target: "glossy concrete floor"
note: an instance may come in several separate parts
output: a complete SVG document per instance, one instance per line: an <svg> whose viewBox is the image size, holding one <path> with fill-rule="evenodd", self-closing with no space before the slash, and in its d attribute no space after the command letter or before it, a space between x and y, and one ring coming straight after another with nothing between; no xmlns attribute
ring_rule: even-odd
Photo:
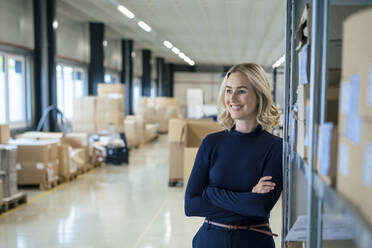
<svg viewBox="0 0 372 248"><path fill-rule="evenodd" d="M184 193L182 188L171 188L167 187L168 177L168 139L167 135L161 135L158 140L152 143L131 151L130 166L107 166L92 171L80 177L71 183L61 185L51 190L43 192L37 191L28 191L29 197L29 203L4 214L0 216L0 247L8 248L15 247L21 248L28 247L74 247L89 248L93 247L156 248L170 247L175 248L190 248L192 238L201 224L203 219L185 217L183 208L184 202ZM272 212L271 225L274 232L279 232L281 228L281 199ZM280 238L275 238L276 243L279 248Z"/></svg>

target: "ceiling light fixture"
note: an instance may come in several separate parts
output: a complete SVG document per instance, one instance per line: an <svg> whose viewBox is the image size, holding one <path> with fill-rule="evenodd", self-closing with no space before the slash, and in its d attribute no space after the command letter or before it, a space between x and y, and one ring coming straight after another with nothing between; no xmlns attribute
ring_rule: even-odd
<svg viewBox="0 0 372 248"><path fill-rule="evenodd" d="M144 22L143 21L139 21L138 24L141 28L147 32L150 32L151 31L151 27Z"/></svg>
<svg viewBox="0 0 372 248"><path fill-rule="evenodd" d="M106 40L103 41L103 46L106 47L108 45L108 41Z"/></svg>
<svg viewBox="0 0 372 248"><path fill-rule="evenodd" d="M272 66L272 68L276 68L280 66L281 64L285 62L285 55L284 55L278 59Z"/></svg>
<svg viewBox="0 0 372 248"><path fill-rule="evenodd" d="M186 56L184 59L184 60L186 63L190 63L191 59L190 58Z"/></svg>
<svg viewBox="0 0 372 248"><path fill-rule="evenodd" d="M57 20L54 20L52 24L53 28L56 29L58 28L59 24Z"/></svg>
<svg viewBox="0 0 372 248"><path fill-rule="evenodd" d="M119 5L118 8L118 10L130 19L133 19L135 16L132 12L122 5Z"/></svg>
<svg viewBox="0 0 372 248"><path fill-rule="evenodd" d="M170 42L166 40L166 41L163 42L163 45L168 48L171 49L173 46L171 42L170 44Z"/></svg>
<svg viewBox="0 0 372 248"><path fill-rule="evenodd" d="M189 63L189 65L194 66L195 64L195 63L192 59Z"/></svg>
<svg viewBox="0 0 372 248"><path fill-rule="evenodd" d="M175 54L179 54L180 52L180 51L177 47L173 47L172 50Z"/></svg>
<svg viewBox="0 0 372 248"><path fill-rule="evenodd" d="M183 59L187 56L182 52L181 52L177 55L182 59Z"/></svg>

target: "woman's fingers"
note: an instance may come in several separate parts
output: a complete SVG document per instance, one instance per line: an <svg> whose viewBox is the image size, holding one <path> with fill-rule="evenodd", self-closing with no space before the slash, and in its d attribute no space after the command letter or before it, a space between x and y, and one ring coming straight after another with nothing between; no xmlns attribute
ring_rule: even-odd
<svg viewBox="0 0 372 248"><path fill-rule="evenodd" d="M270 180L273 178L270 176L264 176L266 177L261 177L259 181L260 182Z"/></svg>

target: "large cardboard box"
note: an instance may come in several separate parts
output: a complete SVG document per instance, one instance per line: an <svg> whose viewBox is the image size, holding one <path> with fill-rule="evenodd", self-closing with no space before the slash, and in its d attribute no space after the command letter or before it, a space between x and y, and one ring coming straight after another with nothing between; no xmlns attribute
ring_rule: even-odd
<svg viewBox="0 0 372 248"><path fill-rule="evenodd" d="M81 132L82 133L76 132L72 133L69 133L65 134L62 140L62 143L68 144L73 148L83 148L88 146L89 144L89 135L90 134Z"/></svg>
<svg viewBox="0 0 372 248"><path fill-rule="evenodd" d="M94 133L96 130L95 119L96 111L97 97L93 96L86 96L88 97L84 97L77 99L75 99L74 102L73 117L71 121L74 132L85 132Z"/></svg>
<svg viewBox="0 0 372 248"><path fill-rule="evenodd" d="M10 133L9 124L1 124L0 127L0 144L8 144L9 139L10 137Z"/></svg>
<svg viewBox="0 0 372 248"><path fill-rule="evenodd" d="M139 138L139 143L141 144L145 144L145 122L143 117L139 115L128 115L127 117L126 115L126 120L135 120L136 122L137 130L137 134Z"/></svg>
<svg viewBox="0 0 372 248"><path fill-rule="evenodd" d="M29 131L31 132L26 132L18 135L15 137L20 138L28 139L41 140L56 140L60 141L61 138L62 140L63 134L64 133L58 132L43 132Z"/></svg>
<svg viewBox="0 0 372 248"><path fill-rule="evenodd" d="M222 130L222 127L217 123L213 121L209 120L187 120L184 127L184 188L186 188L190 174L194 165L195 158L200 145L203 139L209 134L217 132Z"/></svg>
<svg viewBox="0 0 372 248"><path fill-rule="evenodd" d="M53 163L49 163L27 162L23 162L19 164L20 168L18 172L18 184L21 185L31 185L38 184L42 186L40 187L46 186L48 182L52 182L55 178L55 172L53 167Z"/></svg>
<svg viewBox="0 0 372 248"><path fill-rule="evenodd" d="M101 83L99 84L98 85L98 90L97 88L98 96L101 97L107 97L124 96L125 94L125 85L120 83L118 84L111 84Z"/></svg>
<svg viewBox="0 0 372 248"><path fill-rule="evenodd" d="M17 160L18 163L42 163L47 164L52 161L52 145L49 143L38 143L34 142L36 143L30 143L20 144L18 145Z"/></svg>
<svg viewBox="0 0 372 248"><path fill-rule="evenodd" d="M184 170L184 128L186 121L182 119L170 119L169 122L169 181L179 180L183 180Z"/></svg>
<svg viewBox="0 0 372 248"><path fill-rule="evenodd" d="M138 127L135 119L127 119L125 120L124 121L124 127L125 133L129 148L137 147L139 145L140 139L137 129Z"/></svg>
<svg viewBox="0 0 372 248"><path fill-rule="evenodd" d="M343 82L349 81L353 75L359 82L359 91L353 93L352 98L349 102L357 101L359 110L359 113L362 117L372 119L372 52L371 48L372 40L372 33L365 30L370 30L370 25L372 21L372 8L368 8L352 15L343 23L343 39L342 62L342 71L343 75L342 78ZM352 108L350 111L354 111Z"/></svg>
<svg viewBox="0 0 372 248"><path fill-rule="evenodd" d="M125 114L122 112L98 112L96 116L96 123L97 129L98 131L105 130L110 130L110 125L114 125L115 132L123 132L124 130L124 124Z"/></svg>
<svg viewBox="0 0 372 248"><path fill-rule="evenodd" d="M341 133L339 137L338 158L337 185L337 190L348 199L353 204L357 207L370 223L372 224L372 212L370 211L372 208L372 197L366 197L372 195L372 123L363 122L361 126L361 138L360 142L356 143L347 138Z"/></svg>
<svg viewBox="0 0 372 248"><path fill-rule="evenodd" d="M186 189L191 172L194 165L195 160L199 147L185 147L184 150L184 167L183 174L184 190L186 190Z"/></svg>
<svg viewBox="0 0 372 248"><path fill-rule="evenodd" d="M337 170L338 146L338 131L337 127L332 123L325 123L320 125L319 129L317 159L317 168L319 176L329 185L333 187L336 186Z"/></svg>
<svg viewBox="0 0 372 248"><path fill-rule="evenodd" d="M85 170L85 169L87 166L88 161L87 158L87 150L83 148L78 148L76 149L72 149L71 153L70 154L71 161L70 162L70 166L72 163L72 168L78 170Z"/></svg>

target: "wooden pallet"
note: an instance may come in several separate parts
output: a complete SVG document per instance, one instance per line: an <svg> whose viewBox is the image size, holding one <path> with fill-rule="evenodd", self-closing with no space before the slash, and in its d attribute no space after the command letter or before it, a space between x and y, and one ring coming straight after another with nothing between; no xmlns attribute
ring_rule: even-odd
<svg viewBox="0 0 372 248"><path fill-rule="evenodd" d="M3 203L0 207L0 214L7 211L27 202L27 195L24 193L18 193L10 197L4 198L3 199Z"/></svg>
<svg viewBox="0 0 372 248"><path fill-rule="evenodd" d="M24 184L26 185L18 184L19 188L39 188L41 190L48 190L53 188L62 183L62 182L61 178L57 177L54 181L43 182L39 184Z"/></svg>
<svg viewBox="0 0 372 248"><path fill-rule="evenodd" d="M74 173L69 173L71 174L67 177L62 177L62 180L60 180L64 183L67 183L72 181L76 179L77 179L78 173L76 172Z"/></svg>
<svg viewBox="0 0 372 248"><path fill-rule="evenodd" d="M169 179L168 186L171 187L183 187L183 179Z"/></svg>

